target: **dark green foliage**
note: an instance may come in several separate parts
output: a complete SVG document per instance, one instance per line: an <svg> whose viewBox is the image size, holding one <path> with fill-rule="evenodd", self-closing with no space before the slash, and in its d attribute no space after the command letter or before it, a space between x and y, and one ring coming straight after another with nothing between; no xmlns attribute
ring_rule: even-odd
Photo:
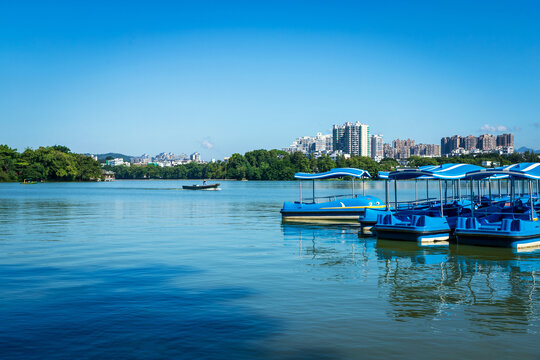
<svg viewBox="0 0 540 360"><path fill-rule="evenodd" d="M319 158L311 158L299 152L291 154L278 150L254 150L243 155L235 153L226 161L219 161L215 163L201 164L192 163L170 167L159 168L154 165L125 167L127 166L105 167L115 172L118 179L205 179L292 180L295 172L324 172L336 167L352 167L359 168L369 171L373 178L377 180L379 171L391 171L400 165L395 159L385 159L378 163L367 157L354 156L348 159L340 157L335 161L326 155ZM502 165L527 161L540 161L537 156L536 160L529 154L517 154L506 156L500 156L493 153L476 157L466 156L450 158L430 158L410 157L409 166L435 165L444 163L455 162L470 163L480 165L484 160L499 161Z"/></svg>
<svg viewBox="0 0 540 360"><path fill-rule="evenodd" d="M41 147L35 150L27 149L23 152L19 153L14 149L9 148L7 145L0 145L0 181L23 181L24 179L58 181L83 181L96 180L101 178L101 168L98 162L89 157L84 155L71 153L70 149L64 146L57 145L50 147Z"/></svg>
<svg viewBox="0 0 540 360"><path fill-rule="evenodd" d="M203 164L191 163L170 167L159 167L154 164L143 166L104 166L105 169L114 171L117 179L205 179L292 180L296 172L324 172L336 167L352 167L367 170L376 180L380 171L392 171L400 164L394 159L384 159L379 163L367 157L354 156L350 158L338 157L336 161L327 156L312 158L298 152L291 154L278 150L254 150L243 155L235 153L226 161ZM66 147L57 145L50 147L41 147L36 150L28 149L21 154L5 145L0 145L0 181L21 181L25 179L63 181L87 181L101 178L101 168L98 162L87 156L73 153ZM408 166L414 167L447 163L467 163L481 165L483 161L493 161L503 165L522 162L540 162L540 155L529 152L509 155L485 154L475 156L471 155L448 158L432 158L410 157Z"/></svg>

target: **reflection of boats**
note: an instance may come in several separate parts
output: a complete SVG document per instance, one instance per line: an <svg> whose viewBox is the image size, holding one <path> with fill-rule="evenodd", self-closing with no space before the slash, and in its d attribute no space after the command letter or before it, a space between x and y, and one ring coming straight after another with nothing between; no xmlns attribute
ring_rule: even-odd
<svg viewBox="0 0 540 360"><path fill-rule="evenodd" d="M382 239L377 239L376 245L377 253L379 259L404 258L410 258L413 263L422 264L438 264L446 262L448 258L447 251L447 247L439 246L431 246L427 247L417 243ZM440 243L437 245L445 245Z"/></svg>
<svg viewBox="0 0 540 360"><path fill-rule="evenodd" d="M196 184L192 185L183 185L182 188L186 190L218 190L219 188L220 183L215 183L217 184L201 185Z"/></svg>
<svg viewBox="0 0 540 360"><path fill-rule="evenodd" d="M379 286L390 305L391 315L397 320L425 318L437 318L446 320L457 315L467 321L470 332L490 335L527 332L536 319L537 300L535 296L538 280L536 279L540 264L538 257L539 253L515 254L511 249L489 248L453 244L448 247L423 247L414 242L394 241L378 239L376 245L377 259L384 262L384 271L379 276Z"/></svg>
<svg viewBox="0 0 540 360"><path fill-rule="evenodd" d="M358 221L359 216L363 214L367 208L384 208L385 206L379 198L372 196L366 196L363 189L363 195L356 195L354 192L354 179L358 178L362 179L370 176L368 172L364 170L352 168L336 168L327 172L315 174L299 173L295 174L295 179L306 180L312 180L313 197L305 200L302 196L302 181L299 182L300 186L300 200L296 202L285 202L281 211L283 220L290 221L305 221L312 222L313 220L320 221ZM341 178L348 176L353 178L352 195L338 195L322 197L315 197L315 179L322 179Z"/></svg>

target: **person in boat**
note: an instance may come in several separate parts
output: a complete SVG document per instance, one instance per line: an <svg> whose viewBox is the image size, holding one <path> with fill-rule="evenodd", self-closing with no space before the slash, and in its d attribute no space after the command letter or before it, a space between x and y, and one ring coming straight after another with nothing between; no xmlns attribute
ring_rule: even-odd
<svg viewBox="0 0 540 360"><path fill-rule="evenodd" d="M204 178L203 182L203 186L206 185L206 180Z"/></svg>

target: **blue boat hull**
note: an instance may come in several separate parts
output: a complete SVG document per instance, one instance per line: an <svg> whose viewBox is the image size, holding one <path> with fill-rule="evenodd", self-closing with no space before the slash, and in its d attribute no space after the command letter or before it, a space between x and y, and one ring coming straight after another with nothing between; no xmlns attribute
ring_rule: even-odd
<svg viewBox="0 0 540 360"><path fill-rule="evenodd" d="M281 211L283 220L290 221L310 221L317 220L340 221L348 221L357 222L360 216L364 215L366 209L377 208L385 208L381 200L375 197L369 196L359 196L352 199L345 199L315 204L285 202Z"/></svg>
<svg viewBox="0 0 540 360"><path fill-rule="evenodd" d="M519 249L540 246L540 222L530 220L505 218L500 221L491 223L486 221L481 222L473 218L460 218L455 231L456 243L461 244L500 247Z"/></svg>
<svg viewBox="0 0 540 360"><path fill-rule="evenodd" d="M447 218L441 217L431 217L424 215L415 215L408 217L400 217L390 213L378 215L377 223L370 230L376 234L378 239L387 239L394 240L411 241L423 243L431 243L450 240L452 231Z"/></svg>
<svg viewBox="0 0 540 360"><path fill-rule="evenodd" d="M458 232L456 235L456 243L461 244L483 246L487 246L509 248L517 249L531 247L540 247L540 235L526 236L516 236L501 234L487 234L485 233L479 234L463 232Z"/></svg>

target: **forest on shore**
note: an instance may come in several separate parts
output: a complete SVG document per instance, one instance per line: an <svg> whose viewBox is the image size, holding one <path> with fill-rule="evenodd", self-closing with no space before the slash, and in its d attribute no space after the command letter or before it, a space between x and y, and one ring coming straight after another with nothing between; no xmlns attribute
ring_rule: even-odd
<svg viewBox="0 0 540 360"><path fill-rule="evenodd" d="M395 169L399 164L396 160L388 158L383 160L379 163L368 157L354 156L348 158L338 157L335 161L328 156L316 158L308 156L300 152L291 154L278 150L257 150L248 152L243 155L235 153L228 160L202 164L192 163L170 167L159 167L154 165L138 166L118 166L105 168L114 171L117 179L204 179L269 180L293 180L295 172L324 172L337 167L352 167L366 170L377 180L379 171L389 171ZM527 152L508 155L486 154L471 156L430 158L414 157L409 158L407 166L414 167L426 165L437 165L445 163L468 163L481 166L483 161L497 162L500 166L523 162L536 162L540 161L539 155Z"/></svg>
<svg viewBox="0 0 540 360"><path fill-rule="evenodd" d="M0 182L21 182L25 180L42 181L94 181L101 180L102 176L102 167L96 160L86 155L72 153L68 147L58 145L46 147L40 147L36 150L28 149L20 153L6 145L0 145Z"/></svg>
<svg viewBox="0 0 540 360"><path fill-rule="evenodd" d="M368 157L354 156L349 158L339 157L335 160L327 156L316 158L297 152L292 154L279 150L256 150L247 152L243 155L235 153L228 160L208 163L191 163L169 167L160 167L154 164L139 166L104 166L89 156L71 152L69 148L59 145L39 148L35 150L27 149L20 153L6 145L0 145L0 182L11 182L28 180L43 181L96 181L102 179L102 169L113 171L117 179L210 179L263 180L293 180L295 172L324 172L337 167L352 167L366 170L377 180L379 171L390 171L400 165L395 159L384 159L379 163ZM483 161L497 162L500 166L523 162L540 162L539 155L529 152L508 155L488 154L453 157L428 158L410 157L406 166L412 167L450 163L468 163L482 166Z"/></svg>

